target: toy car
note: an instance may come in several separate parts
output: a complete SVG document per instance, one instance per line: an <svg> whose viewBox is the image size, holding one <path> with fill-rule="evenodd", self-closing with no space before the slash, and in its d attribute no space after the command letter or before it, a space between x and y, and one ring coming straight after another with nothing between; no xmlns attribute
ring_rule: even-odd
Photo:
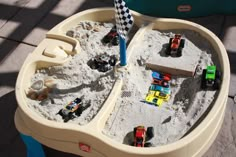
<svg viewBox="0 0 236 157"><path fill-rule="evenodd" d="M182 56L182 49L183 49L185 44L185 40L183 39L181 39L181 35L179 34L175 34L174 38L170 38L168 46L166 53L168 55L175 56L179 57Z"/></svg>
<svg viewBox="0 0 236 157"><path fill-rule="evenodd" d="M81 99L77 98L75 100L70 102L70 103L65 106L66 107L62 109L58 112L59 116L60 114L64 120L64 122L66 122L70 120L71 119L75 118L75 117L74 113L75 114L78 116L80 116L82 112L84 109L83 105L82 107L82 103Z"/></svg>
<svg viewBox="0 0 236 157"><path fill-rule="evenodd" d="M154 104L160 107L162 105L163 101L168 101L170 99L170 95L168 94L162 93L164 92L157 91L149 90L149 92L146 97L145 100L145 101L149 103Z"/></svg>
<svg viewBox="0 0 236 157"><path fill-rule="evenodd" d="M170 87L170 83L168 81L156 79L154 77L153 80L152 84L154 84L168 88Z"/></svg>
<svg viewBox="0 0 236 157"><path fill-rule="evenodd" d="M160 91L155 91L149 90L150 93L154 93L154 96L158 97L159 99L163 99L164 101L168 101L170 99L170 95L168 94L166 94Z"/></svg>
<svg viewBox="0 0 236 157"><path fill-rule="evenodd" d="M103 37L102 42L105 43L111 43L113 45L118 45L119 43L119 36L116 29L116 26L114 26L107 35Z"/></svg>
<svg viewBox="0 0 236 157"><path fill-rule="evenodd" d="M202 76L202 80L201 85L202 89L211 88L215 89L219 89L221 80L221 74L217 69L216 71L216 66L207 66L207 68L203 70Z"/></svg>
<svg viewBox="0 0 236 157"><path fill-rule="evenodd" d="M158 91L149 90L149 92L146 97L145 100L148 104L149 103L154 104L160 107L162 105L163 101L168 101L170 99L170 95L168 94L166 94L162 92Z"/></svg>
<svg viewBox="0 0 236 157"><path fill-rule="evenodd" d="M111 56L107 54L103 54L96 56L92 61L91 69L92 67L92 69L96 69L101 72L107 72L107 71L112 69L112 66L116 66L115 65L117 61L117 59L114 55L112 56Z"/></svg>
<svg viewBox="0 0 236 157"><path fill-rule="evenodd" d="M169 74L162 74L158 72L152 72L152 77L155 79L167 81L170 81L171 77L171 75Z"/></svg>
<svg viewBox="0 0 236 157"><path fill-rule="evenodd" d="M170 87L166 88L168 87L163 87L155 84L151 84L150 89L151 90L155 91L159 91L165 94L170 94L171 92Z"/></svg>
<svg viewBox="0 0 236 157"><path fill-rule="evenodd" d="M146 98L145 99L146 102L152 104L156 105L160 107L163 103L163 99L161 99L157 97L152 94L147 94Z"/></svg>
<svg viewBox="0 0 236 157"><path fill-rule="evenodd" d="M135 127L133 132L134 136L134 141L133 145L137 147L150 147L153 145L149 142L145 142L148 140L154 137L154 129L153 127L149 127L148 126L147 131L144 126L138 126L136 127Z"/></svg>

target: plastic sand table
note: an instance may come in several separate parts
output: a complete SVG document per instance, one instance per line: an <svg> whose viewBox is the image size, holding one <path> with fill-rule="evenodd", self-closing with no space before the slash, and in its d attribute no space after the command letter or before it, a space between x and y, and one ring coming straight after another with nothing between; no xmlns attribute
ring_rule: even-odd
<svg viewBox="0 0 236 157"><path fill-rule="evenodd" d="M211 32L199 25L184 20L155 18L144 16L133 11L134 23L133 29L128 36L127 57L127 66L119 67L119 58L115 66L109 65L109 58L100 65L112 66L100 72L99 68L92 68L93 58L98 55L106 53L110 56L119 56L119 47L111 43L103 43L102 38L114 27L114 8L103 8L89 10L79 13L67 19L48 32L46 37L27 58L18 76L16 87L16 95L19 106L15 115L16 128L23 134L27 135L46 145L55 149L87 157L138 157L145 156L152 157L159 156L180 157L201 156L209 148L219 131L223 120L229 85L230 70L226 51L219 39ZM170 65L179 59L179 64L174 65L177 70L184 71L185 57L191 55L195 56L193 63L199 65L194 67L196 71L194 77L170 72L171 76L170 84L171 92L169 99L163 103L161 107L145 103L145 97L152 83L152 72L159 70L148 66L148 60L158 58ZM222 73L222 80L219 90L202 90L200 86L202 71L209 65L215 65ZM149 148L139 148L132 146L134 129L136 126L154 127L154 135L152 139L146 139L145 143L151 142L153 146ZM181 57L166 56L163 54L170 37L177 33L181 33L186 40L186 44ZM88 106L84 108L82 113L64 122L63 118L58 112L77 98L81 99L77 105Z"/></svg>

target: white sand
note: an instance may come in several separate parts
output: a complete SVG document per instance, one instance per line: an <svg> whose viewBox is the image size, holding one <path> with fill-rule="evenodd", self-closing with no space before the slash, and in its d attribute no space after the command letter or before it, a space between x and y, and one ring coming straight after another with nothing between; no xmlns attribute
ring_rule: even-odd
<svg viewBox="0 0 236 157"><path fill-rule="evenodd" d="M208 42L195 32L181 30L181 32L186 38L186 44L182 57L185 58L185 52L199 53L198 63L200 67L195 78L188 78L173 76L171 90L171 97L169 101L163 104L161 108L144 103L145 97L151 84L151 70L145 69L145 65L140 64L152 56L159 55L163 45L168 42L170 33L168 32L162 33L158 31L148 31L145 36L141 47L138 43L130 60L127 74L123 76L124 83L121 94L116 103L114 110L109 118L103 131L103 133L115 140L124 143L131 143L132 139L131 131L138 125L153 126L155 131L155 137L151 140L154 145L161 145L175 141L182 137L198 119L204 112L207 108L214 100L215 91L204 91L200 90L201 74L202 70L206 65L213 64L211 53L214 53ZM96 114L102 106L113 86L115 79L112 71L105 73L99 72L90 68L87 63L90 59L98 54L106 52L109 54L118 54L118 46L111 46L103 45L100 40L111 28L112 24L105 24L105 27L99 24L100 32L95 32L92 30L85 30L81 27L76 29L79 33L72 35L79 40L82 48L82 52L74 56L72 60L62 66L57 66L46 69L39 70L32 79L32 82L49 77L50 76L55 78L57 83L57 87L49 96L49 98L41 102L28 99L28 105L41 116L53 121L63 122L61 116L55 114L69 102L77 97L82 97L85 103L91 103L91 106L83 112L81 116L67 122L82 125L87 124ZM185 65L185 62L180 63Z"/></svg>
<svg viewBox="0 0 236 157"><path fill-rule="evenodd" d="M84 103L84 104L91 103L91 107L90 107L83 112L81 116L69 121L69 123L74 123L82 125L87 124L97 113L102 106L104 102L111 90L115 80L114 76L112 71L104 73L92 69L86 64L90 59L99 54L106 52L111 55L114 54L118 54L118 46L112 46L103 45L100 41L105 33L109 32L113 25L108 23L103 26L98 25L100 32L95 32L92 30L84 30L82 26L75 27L78 29L79 33L75 34L75 37L79 39L81 44L82 50L79 54L74 56L69 62L62 66L57 66L51 67L47 69L38 70L32 79L32 82L49 77L49 76L56 79L57 86L49 96L49 98L41 102L29 99L28 100L29 106L39 114L47 119L56 121L63 122L63 120L61 116L57 114L60 109L64 108L64 106L77 97L82 98Z"/></svg>
<svg viewBox="0 0 236 157"><path fill-rule="evenodd" d="M123 143L132 143L132 135L127 133L132 132L133 128L137 125L154 126L155 136L151 141L154 145L161 145L173 142L182 137L204 112L214 99L215 91L203 91L200 89L201 75L201 69L212 63L210 51L212 52L211 46L207 45L204 47L204 51L194 45L195 40L198 41L207 42L193 32L189 31L181 31L183 35L188 34L186 35L196 36L192 42L186 38L186 45L183 52L181 65L188 66L188 62L184 62L185 52L199 53L199 65L200 67L195 78L175 77L172 79L171 94L171 98L168 102L163 104L161 108L144 103L143 103L145 96L152 81L151 74L151 70L146 70L144 66L139 66L138 61L140 60L147 60L152 57L161 57L162 54L160 54L163 44L168 43L169 39L170 33L161 33L157 31L151 30L146 33L143 41L141 41L142 45L138 44L134 50L135 53L133 54L129 63L130 69L125 79L125 83L123 87L123 91L131 91L131 97L120 97L117 101L116 106L105 127L104 133L116 140ZM162 124L166 119L170 119L170 121ZM174 59L170 57L163 57L164 59L169 58ZM172 64L172 62L168 62L168 64Z"/></svg>

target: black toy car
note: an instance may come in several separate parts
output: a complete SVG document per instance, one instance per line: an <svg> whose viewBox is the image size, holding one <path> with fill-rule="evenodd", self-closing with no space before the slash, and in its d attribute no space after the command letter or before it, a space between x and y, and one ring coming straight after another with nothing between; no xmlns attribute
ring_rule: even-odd
<svg viewBox="0 0 236 157"><path fill-rule="evenodd" d="M76 117L75 115L80 116L83 111L84 110L88 107L85 108L82 104L82 103L81 99L77 98L75 100L70 102L70 103L65 106L66 107L62 109L58 112L59 116L60 114L64 120L64 122L66 122Z"/></svg>
<svg viewBox="0 0 236 157"><path fill-rule="evenodd" d="M118 45L119 43L119 36L116 29L116 26L114 26L107 35L103 37L102 42L108 44L106 43L111 43L113 45Z"/></svg>
<svg viewBox="0 0 236 157"><path fill-rule="evenodd" d="M107 72L107 71L112 69L112 66L116 66L115 65L117 61L117 59L115 55L113 55L111 56L105 53L106 54L102 54L97 56L93 59L92 60L91 67L92 69L96 69L101 72Z"/></svg>

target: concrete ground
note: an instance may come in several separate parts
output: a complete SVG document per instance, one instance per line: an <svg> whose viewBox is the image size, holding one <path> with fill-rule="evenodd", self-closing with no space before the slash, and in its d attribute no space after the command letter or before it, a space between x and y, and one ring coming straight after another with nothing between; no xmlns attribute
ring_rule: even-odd
<svg viewBox="0 0 236 157"><path fill-rule="evenodd" d="M1 0L0 3L0 103L1 107L0 114L0 157L26 157L26 150L24 145L14 124L14 115L17 105L14 90L18 73L27 55L32 52L35 48L45 37L45 33L57 24L73 14L86 9L98 7L112 6L113 0ZM231 81L229 95L232 96L236 94L236 67L236 15L214 15L212 16L188 19L206 27L216 34L224 44L227 50L231 66ZM228 97L227 109L223 125L221 130L213 144L203 157L235 157L236 151L236 106L232 98ZM76 155L65 153L45 147L44 146L47 157L55 157L59 156L68 157L75 157Z"/></svg>

